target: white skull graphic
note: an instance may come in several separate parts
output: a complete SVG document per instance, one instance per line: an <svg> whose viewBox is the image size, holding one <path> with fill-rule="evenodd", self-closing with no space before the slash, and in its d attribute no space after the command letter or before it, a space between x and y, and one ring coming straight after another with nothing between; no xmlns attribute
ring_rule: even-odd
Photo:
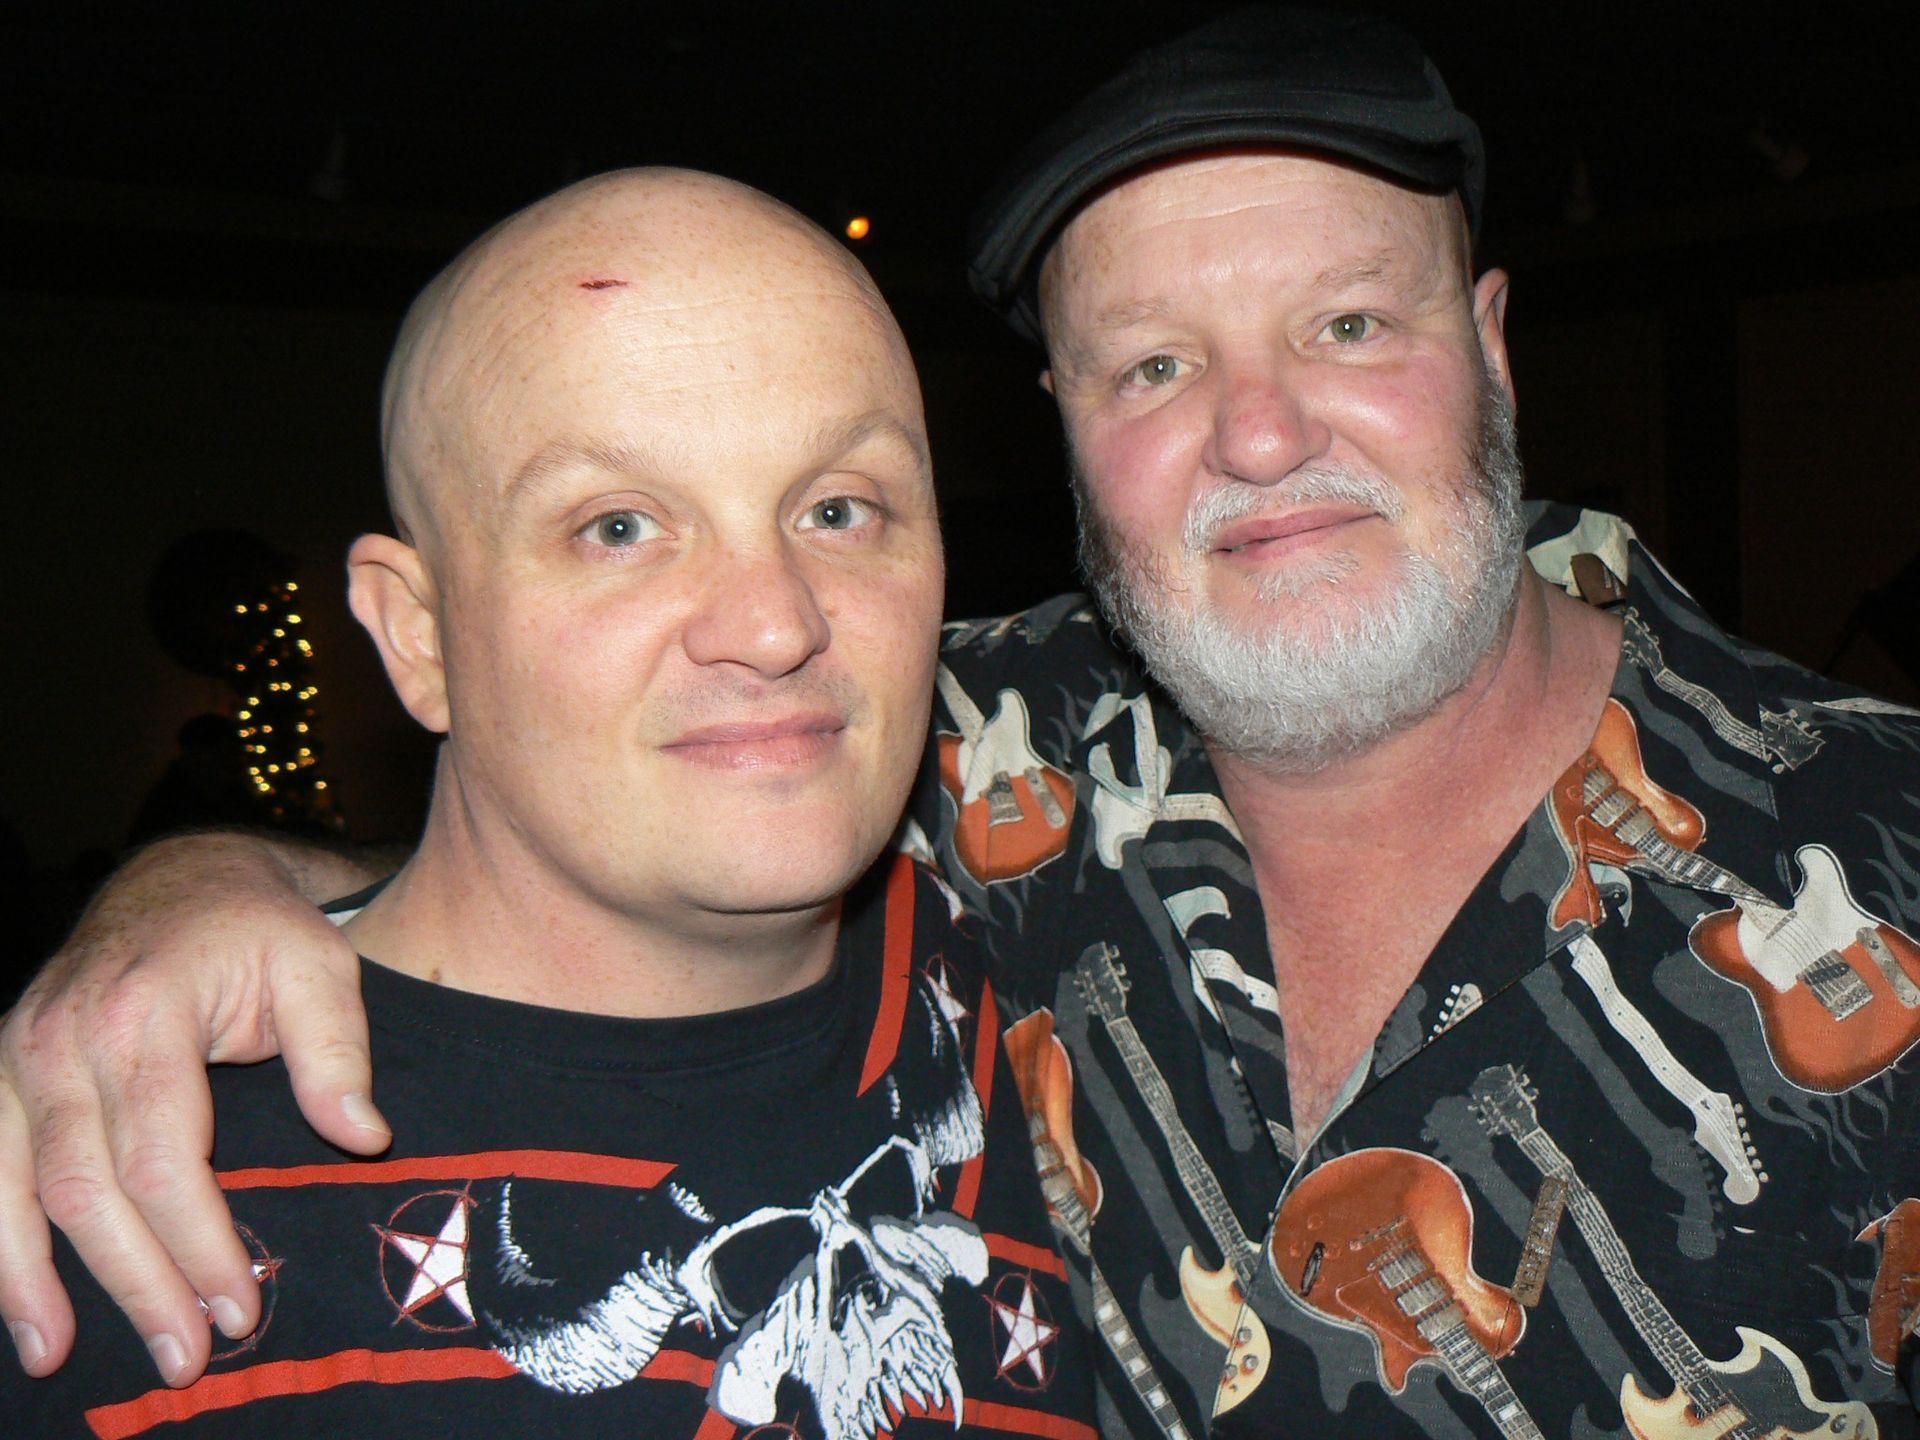
<svg viewBox="0 0 1920 1440"><path fill-rule="evenodd" d="M952 1214L921 1212L931 1165L916 1142L898 1136L880 1147L843 1184L818 1192L805 1210L764 1208L717 1232L691 1254L678 1277L695 1306L715 1324L726 1325L731 1314L723 1271L727 1246L760 1241L763 1232L803 1221L812 1231L813 1247L795 1266L768 1305L750 1319L720 1358L710 1399L717 1410L746 1425L773 1421L780 1377L791 1376L811 1393L827 1440L870 1440L908 1414L949 1411L957 1427L965 1402L952 1344L941 1313L941 1288L951 1276L977 1286L987 1276L988 1250L977 1229ZM908 1214L860 1214L864 1179L885 1161L912 1167L914 1201Z"/></svg>
<svg viewBox="0 0 1920 1440"><path fill-rule="evenodd" d="M978 1288L988 1276L989 1252L977 1227L954 1213L933 1209L937 1172L983 1153L985 1115L964 1063L953 1019L924 979L906 1025L901 1060L866 1103L884 1105L896 1129L838 1182L815 1190L803 1205L763 1205L718 1226L700 1195L678 1183L665 1189L676 1211L704 1232L690 1249L644 1246L638 1262L590 1301L553 1294L562 1277L544 1275L521 1239L514 1184L506 1183L490 1216L496 1242L494 1263L478 1271L479 1316L500 1350L524 1375L555 1389L582 1394L629 1382L643 1372L676 1326L694 1325L726 1344L717 1358L707 1403L741 1425L793 1420L790 1380L810 1395L821 1440L872 1440L907 1415L949 1415L958 1427L966 1398L941 1302L949 1280Z"/></svg>

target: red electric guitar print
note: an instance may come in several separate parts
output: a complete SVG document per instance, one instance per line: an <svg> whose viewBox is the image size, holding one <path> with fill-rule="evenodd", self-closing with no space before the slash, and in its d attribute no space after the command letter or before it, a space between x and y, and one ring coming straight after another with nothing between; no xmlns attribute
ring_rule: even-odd
<svg viewBox="0 0 1920 1440"><path fill-rule="evenodd" d="M1693 852L1706 833L1704 818L1692 804L1660 787L1645 773L1634 719L1618 701L1609 699L1589 750L1554 785L1548 799L1553 825L1570 858L1570 874L1552 909L1555 929L1577 923L1596 928L1604 919L1604 907L1590 868L1595 863L1650 871L1678 883L1744 899L1765 900L1762 894L1723 868ZM1574 971L1592 991L1610 1024L1639 1054L1655 1078L1694 1115L1694 1138L1725 1169L1724 1191L1735 1204L1753 1203L1764 1179L1739 1109L1729 1096L1706 1085L1675 1057L1646 1016L1620 991L1608 960L1591 935L1577 937L1570 946Z"/></svg>
<svg viewBox="0 0 1920 1440"><path fill-rule="evenodd" d="M1045 763L1031 747L1029 712L1017 690L1001 689L994 716L988 721L944 665L937 669L937 687L961 733L936 737L940 782L956 808L954 847L958 861L974 879L984 884L1025 876L1065 851L1074 804L1072 781L1058 769Z"/></svg>
<svg viewBox="0 0 1920 1440"><path fill-rule="evenodd" d="M1650 780L1644 768L1634 719L1619 701L1609 698L1588 751L1555 782L1548 799L1553 825L1572 862L1568 881L1554 901L1550 922L1556 930L1580 920L1595 928L1604 920L1604 907L1589 867L1594 863L1649 869L1685 884L1702 884L1725 874L1691 853L1704 837L1705 823L1699 809Z"/></svg>
<svg viewBox="0 0 1920 1440"><path fill-rule="evenodd" d="M1510 1291L1479 1276L1470 1265L1474 1213L1454 1171L1428 1156L1394 1148L1371 1148L1336 1157L1307 1175L1283 1202L1272 1240L1272 1257L1283 1280L1302 1304L1337 1324L1369 1334L1376 1345L1380 1380L1394 1393L1404 1391L1411 1368L1424 1362L1439 1363L1459 1386L1477 1398L1506 1438L1542 1436L1495 1362L1513 1350L1525 1328L1525 1313Z"/></svg>
<svg viewBox="0 0 1920 1440"><path fill-rule="evenodd" d="M1908 1197L1860 1232L1856 1239L1862 1242L1881 1241L1881 1254L1867 1314L1870 1351L1875 1365L1892 1373L1896 1369L1900 1349L1908 1339L1920 1333L1920 1198Z"/></svg>
<svg viewBox="0 0 1920 1440"><path fill-rule="evenodd" d="M1823 845L1806 845L1794 854L1803 878L1790 907L1783 908L1759 896L1735 896L1735 907L1705 916L1695 923L1688 940L1695 956L1718 975L1744 987L1757 1009L1770 1055L1782 1075L1805 1090L1828 1093L1844 1092L1887 1069L1920 1040L1920 948L1909 935L1862 910L1854 899L1838 859Z"/></svg>

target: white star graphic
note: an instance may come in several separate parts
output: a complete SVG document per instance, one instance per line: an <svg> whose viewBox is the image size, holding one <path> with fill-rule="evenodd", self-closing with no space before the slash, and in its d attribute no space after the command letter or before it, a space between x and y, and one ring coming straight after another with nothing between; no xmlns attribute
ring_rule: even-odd
<svg viewBox="0 0 1920 1440"><path fill-rule="evenodd" d="M995 1309L1007 1331L1007 1345L1000 1362L1000 1374L1007 1374L1023 1363L1030 1369L1037 1383L1045 1383L1047 1376L1043 1361L1045 1348L1058 1332L1058 1326L1040 1317L1035 1308L1035 1296L1030 1283L1022 1283L1017 1307L995 1300Z"/></svg>
<svg viewBox="0 0 1920 1440"><path fill-rule="evenodd" d="M423 1237L389 1232L387 1239L416 1265L416 1272L402 1306L410 1313L437 1293L443 1293L469 1321L473 1318L466 1287L466 1266L468 1231L466 1203L456 1201L436 1238L429 1241Z"/></svg>

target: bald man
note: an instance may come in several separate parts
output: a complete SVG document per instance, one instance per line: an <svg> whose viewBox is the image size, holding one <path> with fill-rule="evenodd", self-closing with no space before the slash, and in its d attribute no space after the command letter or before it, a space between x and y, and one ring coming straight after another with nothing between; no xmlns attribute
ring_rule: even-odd
<svg viewBox="0 0 1920 1440"><path fill-rule="evenodd" d="M428 287L407 316L387 377L382 433L397 536L363 536L350 552L351 602L412 716L444 737L424 840L391 884L336 909L359 951L394 1146L377 1164L345 1161L301 1122L276 1065L217 1076L215 1165L264 1293L261 1324L184 1390L155 1385L199 1363L169 1334L145 1352L67 1252L61 1269L81 1308L86 1339L56 1379L0 1379L7 1434L256 1434L269 1425L300 1434L788 1435L863 1440L925 1420L947 1431L1092 1436L1090 1373L1029 1157L1026 1123L975 963L950 930L946 898L906 859L874 867L900 816L927 723L943 575L920 400L905 345L869 279L845 251L795 213L740 185L689 172L633 171L581 182L483 236Z"/></svg>

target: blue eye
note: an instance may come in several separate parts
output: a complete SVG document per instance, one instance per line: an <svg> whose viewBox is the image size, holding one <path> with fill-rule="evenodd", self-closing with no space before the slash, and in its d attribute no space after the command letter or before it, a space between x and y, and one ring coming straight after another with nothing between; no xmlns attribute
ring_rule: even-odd
<svg viewBox="0 0 1920 1440"><path fill-rule="evenodd" d="M582 533L587 538L598 544L612 548L630 547L651 536L658 527L651 518L637 511L623 510L604 514L590 522Z"/></svg>
<svg viewBox="0 0 1920 1440"><path fill-rule="evenodd" d="M834 496L817 502L808 509L801 523L801 528L832 530L848 530L865 523L872 518L873 508L869 502L845 496Z"/></svg>

